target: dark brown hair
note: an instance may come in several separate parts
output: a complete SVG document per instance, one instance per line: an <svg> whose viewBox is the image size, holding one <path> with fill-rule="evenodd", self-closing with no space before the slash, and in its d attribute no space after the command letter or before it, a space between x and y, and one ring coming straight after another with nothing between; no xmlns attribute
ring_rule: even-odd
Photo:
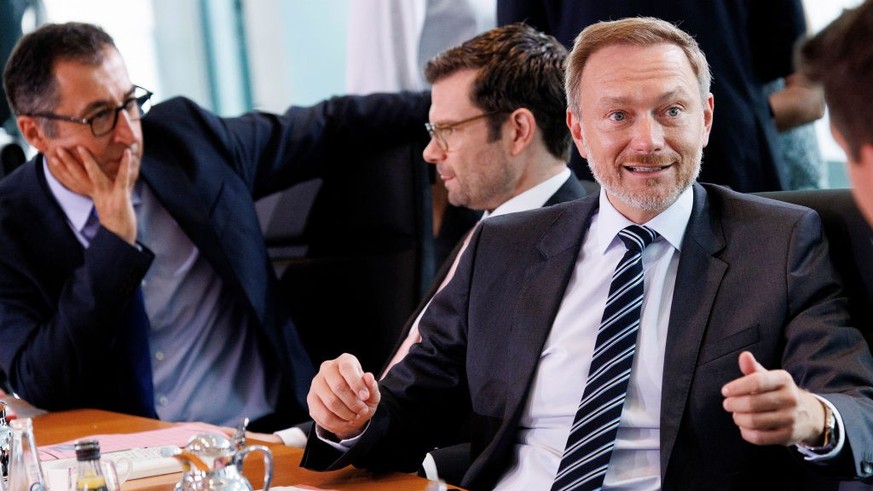
<svg viewBox="0 0 873 491"><path fill-rule="evenodd" d="M3 77L4 86L12 113L16 115L51 111L57 106L59 97L54 68L57 62L71 60L91 65L98 65L103 62L104 48L109 47L116 48L113 39L98 26L82 23L66 23L62 24L46 24L21 38L12 52L6 64Z"/></svg>
<svg viewBox="0 0 873 491"><path fill-rule="evenodd" d="M849 149L851 160L859 160L861 146L865 143L873 143L873 111L865 102L873 85L873 2L866 1L858 7L846 10L819 33L803 42L796 53L798 69L809 78L822 84L831 123L842 134Z"/></svg>
<svg viewBox="0 0 873 491"><path fill-rule="evenodd" d="M492 29L443 52L426 63L424 73L428 82L434 83L461 70L473 69L478 71L470 96L472 102L486 113L497 113L489 118L492 140L499 136L499 127L511 112L519 108L527 108L532 112L542 133L546 147L551 154L565 161L569 159L571 138L566 122L566 97L563 90L564 65L567 49L552 36L542 33L522 23L516 23Z"/></svg>

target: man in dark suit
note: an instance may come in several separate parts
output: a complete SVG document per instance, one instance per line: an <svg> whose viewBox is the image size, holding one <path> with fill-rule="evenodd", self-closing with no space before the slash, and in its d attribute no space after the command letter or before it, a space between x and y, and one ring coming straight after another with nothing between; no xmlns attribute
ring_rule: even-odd
<svg viewBox="0 0 873 491"><path fill-rule="evenodd" d="M567 106L563 88L564 61L567 51L556 39L523 24L513 24L487 31L441 53L429 61L424 68L425 76L432 88L429 130L432 139L422 154L425 160L434 165L447 190L448 200L452 205L485 212L480 221L490 217L547 206L583 197L586 191L568 168L571 137L562 120ZM417 321L432 297L452 274L466 241L462 239L444 262L424 300L404 328L402 337L385 371L403 357L411 344L418 341Z"/></svg>
<svg viewBox="0 0 873 491"><path fill-rule="evenodd" d="M796 41L807 32L801 0L736 1L732 0L673 0L669 1L635 0L590 1L568 0L498 0L497 5L497 25L522 21L555 36L567 46L571 47L576 36L583 28L595 22L631 16L651 16L673 22L694 37L707 55L714 76L712 92L720 109L716 114L710 141L704 153L701 181L723 184L742 192L769 191L787 189L789 181L780 153L777 130L767 96L763 93L764 83L792 74L792 50ZM588 176L588 169L575 152L570 166L582 177ZM816 95L812 93L802 93L794 97Z"/></svg>
<svg viewBox="0 0 873 491"><path fill-rule="evenodd" d="M430 100L423 94L332 99L310 108L291 108L282 116L255 112L235 118L221 119L181 97L158 105L142 119L151 94L133 84L111 37L94 25L71 23L44 26L22 38L6 67L3 80L22 135L41 153L2 182L0 195L0 361L14 391L34 405L51 410L94 407L172 420L197 420L230 426L246 415L262 430L280 428L306 419L305 392L314 371L280 299L255 212L253 200L318 175L327 145L370 145L382 138L391 141L419 133Z"/></svg>
<svg viewBox="0 0 873 491"><path fill-rule="evenodd" d="M482 220L580 198L585 195L585 190L566 165L572 139L563 121L566 109L566 99L563 89L564 62L568 51L556 40L522 24L514 24L485 32L439 54L425 65L425 75L432 88L429 129L432 139L423 152L424 160L436 166L439 177L445 181L451 205L485 212ZM383 373L405 356L411 345L419 341L418 320L433 296L452 274L466 241L461 239L444 262L419 306L409 319ZM289 430L278 433L286 444L301 445L305 441L301 432Z"/></svg>
<svg viewBox="0 0 873 491"><path fill-rule="evenodd" d="M695 183L712 122L713 106L706 60L693 38L668 22L649 17L594 24L584 30L569 57L567 72L568 127L601 186L600 195L486 221L476 231L452 281L434 299L421 322L422 339L379 385L349 354L322 365L307 398L317 429L311 433L302 465L318 470L352 464L377 469L409 469L457 423L472 414L470 466L460 485L470 489L547 489L567 468L575 481L565 489L619 488L662 489L798 489L815 475L847 479L873 477L873 357L846 313L846 302L829 261L818 215L812 210L737 193L716 185ZM600 339L613 323L603 313L613 308L612 272L621 280L628 256L635 260L634 287L639 296L622 310L626 326L612 342L632 341L619 355L606 357L613 345ZM605 388L598 376L624 366L612 387L624 387L598 410L586 411L589 389ZM587 446L586 437L603 438L592 459L603 463L588 469L575 450ZM592 418L616 412L597 431L577 433ZM651 244L633 255L633 243Z"/></svg>

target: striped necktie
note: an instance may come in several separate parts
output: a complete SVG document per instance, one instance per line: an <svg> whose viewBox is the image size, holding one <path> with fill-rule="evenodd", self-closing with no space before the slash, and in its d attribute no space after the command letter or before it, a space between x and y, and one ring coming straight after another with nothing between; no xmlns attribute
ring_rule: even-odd
<svg viewBox="0 0 873 491"><path fill-rule="evenodd" d="M609 463L625 399L634 356L644 290L643 281L642 252L659 234L644 226L630 225L618 233L627 250L614 272L605 309L598 332L586 386L573 423L556 477L551 491L600 489Z"/></svg>

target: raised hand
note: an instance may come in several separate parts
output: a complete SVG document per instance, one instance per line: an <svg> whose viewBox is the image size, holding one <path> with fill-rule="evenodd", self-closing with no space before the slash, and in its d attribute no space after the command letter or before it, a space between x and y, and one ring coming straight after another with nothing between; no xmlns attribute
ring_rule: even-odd
<svg viewBox="0 0 873 491"><path fill-rule="evenodd" d="M743 375L723 386L722 394L725 398L723 404L724 409L732 413L735 424L739 427L743 439L757 445L788 445L802 443L815 446L821 444L825 423L825 413L823 405L815 396L797 386L789 373L783 370L768 370L758 363L750 352L744 352L739 355L739 366Z"/></svg>
<svg viewBox="0 0 873 491"><path fill-rule="evenodd" d="M359 362L353 355L344 354L333 360L325 361L312 382L307 399L309 406L310 415L316 424L335 435L340 439L351 438L360 434L368 421L372 418L381 397L376 379L372 373L363 371Z"/></svg>
<svg viewBox="0 0 873 491"><path fill-rule="evenodd" d="M133 245L136 239L137 224L132 202L132 189L138 175L139 161L129 148L124 150L116 176L112 178L105 173L88 150L78 145L74 150L59 148L54 156L48 157L54 176L67 188L79 194L90 197L94 203L101 225Z"/></svg>

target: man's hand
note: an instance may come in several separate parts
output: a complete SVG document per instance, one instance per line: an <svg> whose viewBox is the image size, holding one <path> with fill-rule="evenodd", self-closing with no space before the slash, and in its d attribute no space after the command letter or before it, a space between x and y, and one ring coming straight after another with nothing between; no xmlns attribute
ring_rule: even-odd
<svg viewBox="0 0 873 491"><path fill-rule="evenodd" d="M124 151L116 177L113 181L105 174L89 151L80 146L73 150L59 148L55 156L49 157L48 161L56 178L69 189L81 195L88 196L93 200L101 225L132 245L136 241L137 225L131 197L133 185L138 171L139 161L128 148Z"/></svg>
<svg viewBox="0 0 873 491"><path fill-rule="evenodd" d="M811 81L798 71L785 77L785 86L782 90L772 93L769 97L769 103L772 110L777 130L781 132L805 124L810 123L824 116L826 106L823 89L820 85Z"/></svg>
<svg viewBox="0 0 873 491"><path fill-rule="evenodd" d="M723 404L724 409L732 413L734 422L740 429L743 439L757 445L789 445L801 443L813 446L820 445L823 439L825 423L825 411L822 403L810 393L797 387L790 374L783 370L767 370L757 362L751 353L744 352L739 355L739 366L743 376L734 380L723 386L722 394L725 398Z"/></svg>
<svg viewBox="0 0 873 491"><path fill-rule="evenodd" d="M381 397L377 383L372 373L364 373L358 360L350 354L344 354L333 360L325 361L312 382L307 399L310 415L316 424L335 435L340 439L347 439L359 435L368 421L372 418Z"/></svg>

